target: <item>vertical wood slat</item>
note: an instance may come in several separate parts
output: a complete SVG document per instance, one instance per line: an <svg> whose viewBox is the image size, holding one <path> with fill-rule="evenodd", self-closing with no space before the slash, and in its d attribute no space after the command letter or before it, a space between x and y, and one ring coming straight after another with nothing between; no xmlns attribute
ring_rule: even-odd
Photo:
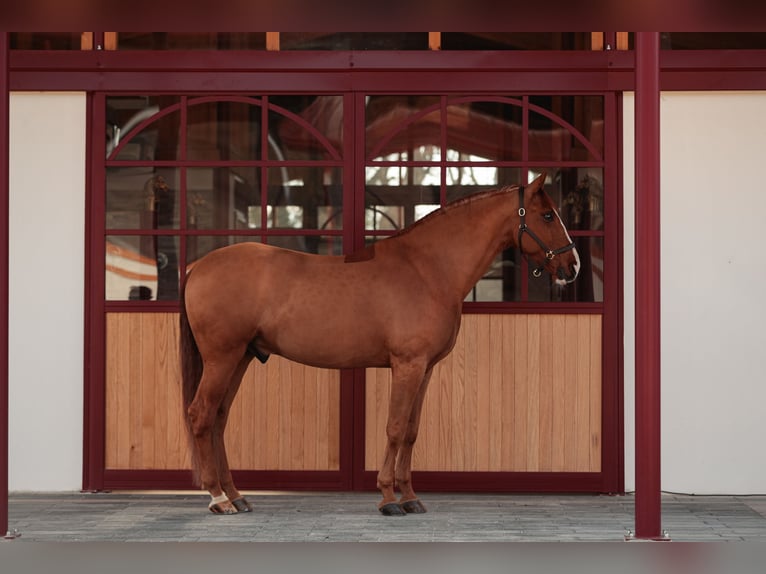
<svg viewBox="0 0 766 574"><path fill-rule="evenodd" d="M441 471L599 472L601 464L601 315L465 315L455 350L435 368L424 406L420 432L413 459L413 469ZM385 442L385 428L390 389L389 369L368 369L366 388L366 470L376 470L381 461Z"/></svg>
<svg viewBox="0 0 766 574"><path fill-rule="evenodd" d="M191 465L182 413L178 356L178 315L174 313L108 313L106 319L106 467L110 469L186 469ZM228 454L232 468L255 470L339 470L340 371L311 368L290 362L280 357L273 357L265 366L254 361L246 373L231 412L226 437Z"/></svg>

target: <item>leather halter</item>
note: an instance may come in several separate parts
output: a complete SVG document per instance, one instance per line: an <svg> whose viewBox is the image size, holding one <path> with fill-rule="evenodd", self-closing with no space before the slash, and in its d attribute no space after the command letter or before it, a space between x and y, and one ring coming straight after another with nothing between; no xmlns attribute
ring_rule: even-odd
<svg viewBox="0 0 766 574"><path fill-rule="evenodd" d="M526 232L538 245L545 253L545 256L548 261L552 260L555 256L566 252L575 248L574 241L564 246L554 250L549 249L548 247L536 233L527 226L525 221L526 211L524 207L524 186L519 186L519 208L518 212L520 219L518 238L518 246L520 251L527 257L522 250L522 236ZM533 271L533 276L537 278L541 276L543 271L544 267L536 267Z"/></svg>

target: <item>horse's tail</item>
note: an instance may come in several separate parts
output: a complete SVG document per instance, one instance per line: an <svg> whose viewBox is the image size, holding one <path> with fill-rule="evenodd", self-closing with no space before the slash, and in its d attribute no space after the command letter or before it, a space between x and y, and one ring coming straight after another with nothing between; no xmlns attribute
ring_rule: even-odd
<svg viewBox="0 0 766 574"><path fill-rule="evenodd" d="M193 435L188 410L194 398L200 383L203 367L202 358L189 323L185 301L186 280L181 286L180 297L180 353L183 412L189 439L190 450L192 454L191 459L195 482L199 484L199 466L193 442Z"/></svg>

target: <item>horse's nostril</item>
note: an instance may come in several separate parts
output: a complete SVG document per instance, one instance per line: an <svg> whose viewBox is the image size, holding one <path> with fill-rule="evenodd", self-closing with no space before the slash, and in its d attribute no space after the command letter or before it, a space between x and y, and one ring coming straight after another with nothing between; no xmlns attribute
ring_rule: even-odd
<svg viewBox="0 0 766 574"><path fill-rule="evenodd" d="M565 271L563 267L559 267L557 270L557 277L562 280L564 280L566 279L566 275Z"/></svg>

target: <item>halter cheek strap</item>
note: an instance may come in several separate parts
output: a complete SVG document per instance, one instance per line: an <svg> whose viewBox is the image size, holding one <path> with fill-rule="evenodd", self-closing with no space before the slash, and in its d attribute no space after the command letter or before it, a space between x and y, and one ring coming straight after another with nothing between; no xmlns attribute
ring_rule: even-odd
<svg viewBox="0 0 766 574"><path fill-rule="evenodd" d="M528 227L525 220L526 212L524 205L524 186L519 186L519 208L518 212L520 220L518 236L518 246L523 255L522 244L522 236L526 232L538 245L545 253L545 256L548 261L552 260L555 256L566 252L575 248L575 244L573 241L566 245L554 250L550 249L535 232ZM541 276L543 271L543 267L536 267L533 271L533 276L537 278Z"/></svg>

